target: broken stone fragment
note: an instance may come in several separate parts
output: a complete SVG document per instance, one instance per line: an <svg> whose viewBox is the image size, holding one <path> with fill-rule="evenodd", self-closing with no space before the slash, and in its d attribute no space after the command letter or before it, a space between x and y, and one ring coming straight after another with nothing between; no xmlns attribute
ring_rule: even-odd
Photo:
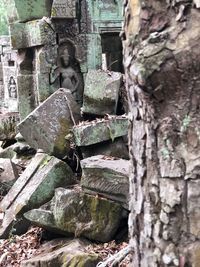
<svg viewBox="0 0 200 267"><path fill-rule="evenodd" d="M112 140L106 141L92 145L81 147L81 151L83 158L86 158L97 155L103 155L120 158L129 160L129 156L128 145L126 145L126 143L123 138L118 138L114 140L114 143Z"/></svg>
<svg viewBox="0 0 200 267"><path fill-rule="evenodd" d="M41 45L50 44L54 45L56 42L56 34L52 26L49 21L48 21L43 18L43 19L39 20L35 20L24 23L14 23L10 24L11 44L13 49L18 49L30 47L33 47Z"/></svg>
<svg viewBox="0 0 200 267"><path fill-rule="evenodd" d="M0 193L1 195L4 194L9 191L10 188L14 183L17 180L18 176L18 172L15 164L9 159L0 158Z"/></svg>
<svg viewBox="0 0 200 267"><path fill-rule="evenodd" d="M19 122L19 113L17 112L14 112L10 113L0 114L0 139L1 141L6 140L10 140L14 139L17 132L17 125Z"/></svg>
<svg viewBox="0 0 200 267"><path fill-rule="evenodd" d="M114 141L114 139L118 137L127 135L128 131L128 118L125 116L111 116L107 118L109 119L99 119L94 121L88 122L83 122L73 127L73 131L76 145L79 146L86 146L98 143L103 141L110 140Z"/></svg>
<svg viewBox="0 0 200 267"><path fill-rule="evenodd" d="M81 161L82 172L81 185L84 191L90 193L99 194L108 198L115 201L123 203L127 208L128 206L129 182L129 161L127 160L110 158L102 155L98 155L85 159Z"/></svg>
<svg viewBox="0 0 200 267"><path fill-rule="evenodd" d="M4 1L6 9L10 12L7 12L7 16L9 23L18 22L16 21L23 22L30 21L35 19L39 19L43 17L43 16L48 17L50 16L51 6L51 1L47 0L42 0L44 1L38 0L28 0L30 1L22 0L8 0Z"/></svg>
<svg viewBox="0 0 200 267"><path fill-rule="evenodd" d="M70 168L67 164L60 160L56 158L43 153L38 153L33 159L30 164L18 179L4 198L0 204L0 211L4 213L4 218L1 226L0 227L0 237L5 238L7 237L16 217L21 216L23 212L29 210L33 208L37 208L48 201L53 197L55 188L62 186L70 185L74 183L74 176Z"/></svg>
<svg viewBox="0 0 200 267"><path fill-rule="evenodd" d="M54 18L65 18L65 19L69 18L71 19L76 18L76 1L72 0L67 0L69 1L63 0L53 0L52 8L51 13L51 17Z"/></svg>
<svg viewBox="0 0 200 267"><path fill-rule="evenodd" d="M122 215L123 208L118 204L108 200L98 197L92 196L78 192L61 188L56 189L54 198L51 200L50 211L49 206L45 209L45 205L39 209L35 209L28 212L24 214L25 218L29 220L33 223L48 230L68 235L72 234L78 237L79 236L85 237L92 240L103 242L107 242L111 240L118 229L119 225Z"/></svg>
<svg viewBox="0 0 200 267"><path fill-rule="evenodd" d="M75 239L56 239L42 245L38 251L37 249L37 256L34 256L30 259L22 262L20 266L25 267L35 266L33 267L60 266L70 267L74 266L95 267L100 260L99 256L97 254L93 253L87 251L87 248L91 243L85 240Z"/></svg>
<svg viewBox="0 0 200 267"><path fill-rule="evenodd" d="M95 114L95 115L116 114L119 92L122 80L122 74L117 72L111 72L100 70L89 70L86 78L84 91L83 104L82 110L84 113Z"/></svg>
<svg viewBox="0 0 200 267"><path fill-rule="evenodd" d="M59 89L46 100L38 107L32 112L20 123L18 127L20 132L23 136L27 143L32 147L36 149L41 149L45 152L49 154L54 155L60 158L65 157L70 149L70 142L65 139L65 135L69 134L75 122L78 122L80 118L80 109L76 102L71 94L70 90L64 89Z"/></svg>

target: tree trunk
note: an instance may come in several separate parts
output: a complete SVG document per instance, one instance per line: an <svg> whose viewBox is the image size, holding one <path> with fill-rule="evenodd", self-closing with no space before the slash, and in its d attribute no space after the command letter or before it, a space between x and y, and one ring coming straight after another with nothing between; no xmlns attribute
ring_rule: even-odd
<svg viewBox="0 0 200 267"><path fill-rule="evenodd" d="M122 34L124 49L124 62L129 104L129 117L130 121L129 140L131 163L130 186L130 211L129 222L130 244L134 248L133 267L191 266L196 267L200 266L200 121L200 19L200 0L189 1L167 0L125 0L125 15L124 30Z"/></svg>

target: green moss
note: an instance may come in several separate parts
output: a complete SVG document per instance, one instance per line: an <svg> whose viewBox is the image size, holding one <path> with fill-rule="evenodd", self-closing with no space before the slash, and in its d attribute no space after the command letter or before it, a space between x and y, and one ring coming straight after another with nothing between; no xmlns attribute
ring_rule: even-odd
<svg viewBox="0 0 200 267"><path fill-rule="evenodd" d="M81 254L74 256L70 262L69 264L67 260L69 257L69 255L68 254L65 258L64 256L63 259L64 262L62 266L65 267L80 267L93 266L95 267L96 265L100 260L97 255L88 254L84 253L85 254Z"/></svg>

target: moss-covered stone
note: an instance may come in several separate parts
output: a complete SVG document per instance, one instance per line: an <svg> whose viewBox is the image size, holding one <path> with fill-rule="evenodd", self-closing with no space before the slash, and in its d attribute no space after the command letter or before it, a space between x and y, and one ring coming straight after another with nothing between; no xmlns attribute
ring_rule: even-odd
<svg viewBox="0 0 200 267"><path fill-rule="evenodd" d="M73 127L73 132L75 140L76 145L79 146L86 146L98 143L103 141L110 140L114 141L114 139L118 137L127 135L128 131L128 118L125 116L111 116L110 118L106 119L98 120L84 123L84 124L77 125Z"/></svg>
<svg viewBox="0 0 200 267"><path fill-rule="evenodd" d="M60 189L56 189L55 196L51 202L51 207L48 207L47 209L51 211L54 218L54 223L50 226L50 230L51 230L68 235L72 234L78 237L81 236L85 237L91 240L94 240L102 242L107 242L111 240L116 232L118 228L122 215L123 208L118 204L103 198L92 196L82 193L75 192L71 190L69 190L62 188L58 188ZM42 221L43 216L41 216L42 212L42 209L44 209L44 213L46 212L46 207L42 207L38 210L36 209L26 213L25 216L30 221L47 229L49 229L49 225L47 224L46 219Z"/></svg>
<svg viewBox="0 0 200 267"><path fill-rule="evenodd" d="M4 218L1 226L0 227L0 236L5 239L9 234L10 229L14 220L16 216L21 216L24 212L33 208L37 208L48 201L53 197L55 188L62 186L70 185L74 183L74 177L72 172L69 166L65 163L54 157L49 156L41 153L36 155L32 162L25 171L16 182L8 193L4 198L0 205L0 210L4 211Z"/></svg>
<svg viewBox="0 0 200 267"><path fill-rule="evenodd" d="M25 118L19 125L19 131L30 146L36 149L41 148L47 153L57 156L58 158L62 158L66 156L70 149L70 144L65 138L66 135L69 134L73 126L73 118L77 123L80 118L80 109L78 105L75 101L70 91L66 89L59 89L46 100L38 107Z"/></svg>

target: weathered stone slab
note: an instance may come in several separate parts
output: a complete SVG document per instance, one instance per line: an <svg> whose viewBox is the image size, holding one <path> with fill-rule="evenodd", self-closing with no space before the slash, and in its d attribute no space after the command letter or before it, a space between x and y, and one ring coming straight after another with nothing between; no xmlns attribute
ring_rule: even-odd
<svg viewBox="0 0 200 267"><path fill-rule="evenodd" d="M129 183L129 161L127 160L110 158L105 156L99 155L100 156L95 156L85 159L81 161L82 172L81 185L84 191L96 194L97 193L106 197L109 199L117 201L127 205L125 206L128 207Z"/></svg>
<svg viewBox="0 0 200 267"><path fill-rule="evenodd" d="M51 13L51 17L54 18L76 18L76 1L72 0L53 0L53 3Z"/></svg>
<svg viewBox="0 0 200 267"><path fill-rule="evenodd" d="M122 79L122 74L117 72L106 72L102 70L89 70L86 78L84 92L83 103L82 112L86 113L98 115L112 114L116 114L117 105L120 87Z"/></svg>
<svg viewBox="0 0 200 267"><path fill-rule="evenodd" d="M18 90L19 94L18 99L19 108L20 118L23 119L37 107L38 103L37 104L37 99L35 93L35 76L33 75L20 75L17 77L18 85Z"/></svg>
<svg viewBox="0 0 200 267"><path fill-rule="evenodd" d="M1 193L5 194L10 188L16 180L18 177L18 172L15 164L9 159L0 158L0 193L3 194Z"/></svg>
<svg viewBox="0 0 200 267"><path fill-rule="evenodd" d="M56 239L42 245L38 251L37 249L37 256L34 256L30 259L21 263L21 267L26 267L35 266L33 267L60 266L70 267L74 266L82 266L95 267L100 260L99 256L97 254L93 253L87 251L87 246L91 244L88 241L76 239L71 240L69 239Z"/></svg>
<svg viewBox="0 0 200 267"><path fill-rule="evenodd" d="M18 124L20 119L19 118L19 113L17 112L12 112L7 113L4 113L0 114L0 139L1 141L5 140L9 140L14 139L14 138L17 133L17 124Z"/></svg>
<svg viewBox="0 0 200 267"><path fill-rule="evenodd" d="M4 198L0 204L0 210L4 212L4 216L2 224L0 227L0 237L5 238L7 237L14 221L17 216L21 216L22 213L33 208L36 208L50 200L53 197L55 188L62 186L66 186L74 183L74 177L72 172L69 166L65 163L54 157L49 156L45 154L41 153L36 155L36 156L31 163L20 177L16 182L8 193Z"/></svg>
<svg viewBox="0 0 200 267"><path fill-rule="evenodd" d="M114 141L114 139L118 137L127 135L128 131L128 120L126 116L111 116L107 119L99 119L95 121L87 122L83 122L73 127L73 131L76 145L79 146L86 146L98 143L103 141L110 140Z"/></svg>
<svg viewBox="0 0 200 267"><path fill-rule="evenodd" d="M44 19L40 19L42 20L37 20L24 23L16 23L10 24L11 44L13 48L13 49L17 49L31 47L48 44L52 44L52 45L56 44L56 34L51 24Z"/></svg>
<svg viewBox="0 0 200 267"><path fill-rule="evenodd" d="M124 140L122 139L124 138L118 138L113 141L112 140L106 141L92 145L81 147L81 151L83 158L86 158L91 157L97 155L103 155L120 158L129 160L129 155L128 146Z"/></svg>
<svg viewBox="0 0 200 267"><path fill-rule="evenodd" d="M62 233L66 235L73 234L78 237L78 236L82 236L92 240L103 242L111 241L119 226L120 221L122 217L122 213L123 209L120 205L111 201L98 197L87 195L82 193L69 190L62 188L57 188L55 194L55 195L51 202L47 208L43 207L29 211L24 216L33 223L40 226L55 232Z"/></svg>
<svg viewBox="0 0 200 267"><path fill-rule="evenodd" d="M36 76L36 83L38 95L39 101L40 103L47 99L47 98L57 90L61 87L60 86L59 78L54 81L54 83L50 84L50 74L48 73L37 73Z"/></svg>
<svg viewBox="0 0 200 267"><path fill-rule="evenodd" d="M73 126L73 118L77 123L80 118L80 109L76 102L71 94L70 90L64 89L59 89L46 100L23 120L19 125L19 130L22 135L29 145L36 149L40 148L44 150L44 152L54 155L60 158L64 157L68 152L70 148L70 144L65 138L66 135L70 133L71 129Z"/></svg>
<svg viewBox="0 0 200 267"><path fill-rule="evenodd" d="M10 12L7 12L7 16L9 23L12 23L17 21L22 22L30 21L35 19L39 19L43 17L43 16L48 17L50 16L51 8L51 1L47 0L42 0L44 1L38 0L8 0L4 1L6 9Z"/></svg>

